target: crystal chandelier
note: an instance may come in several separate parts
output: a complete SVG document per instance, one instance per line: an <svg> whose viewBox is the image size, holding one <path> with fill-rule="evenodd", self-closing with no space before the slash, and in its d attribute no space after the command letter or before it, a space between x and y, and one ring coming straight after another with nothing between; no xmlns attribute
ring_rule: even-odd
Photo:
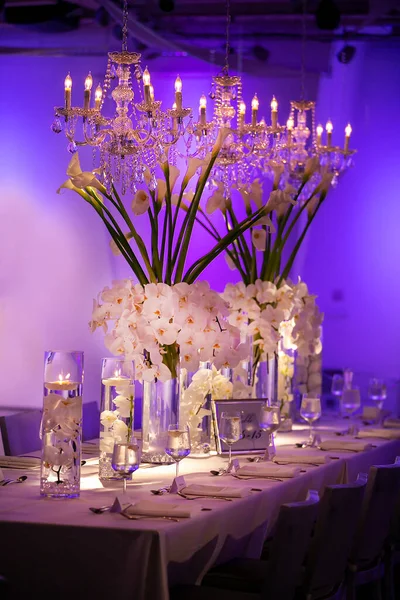
<svg viewBox="0 0 400 600"><path fill-rule="evenodd" d="M175 84L175 103L172 109L161 111L161 102L156 100L148 69L142 70L140 63L141 54L127 51L128 26L128 15L127 0L124 0L123 8L122 51L108 53L108 62L103 85L97 85L94 96L94 107L91 103L93 80L90 72L85 81L83 107L72 107L72 79L69 73L65 80L65 106L55 108L55 118L52 128L54 132L61 133L63 126L63 118L65 135L69 141L68 149L72 154L81 146L91 146L98 151L99 171L105 185L109 190L113 182L120 185L121 191L134 190L143 182L146 169L151 173L150 189L156 187L155 170L157 163L167 160L168 150L175 145L184 132L184 119L191 114L191 109L182 107L182 82L178 75ZM114 117L105 117L102 112L105 99L109 93L113 78L117 78L118 83L111 93L112 98L116 105ZM138 85L139 102L135 103L131 68ZM80 117L82 121L82 138L77 140L77 128Z"/></svg>
<svg viewBox="0 0 400 600"><path fill-rule="evenodd" d="M213 77L211 91L209 95L214 102L213 116L211 121L207 121L206 116L207 97L203 95L200 99L199 120L188 127L189 137L186 142L187 153L193 156L204 158L210 152L221 128L229 128L230 132L223 144L211 174L211 178L215 184L223 186L224 196L230 197L232 187L247 187L256 177L265 176L264 164L276 153L276 145L285 128L278 125L277 112L278 105L274 96L271 103L271 125L267 125L264 119L259 120L259 100L256 93L251 102L251 122L246 124L246 105L243 100L242 91L242 80L240 76L233 76L229 74L229 64L230 44L229 37L231 17L230 12L230 2L227 0L226 42L225 63L221 73Z"/></svg>
<svg viewBox="0 0 400 600"><path fill-rule="evenodd" d="M303 189L301 196L306 198L310 191L318 185L325 174L331 177L331 182L333 186L337 185L339 176L353 163L353 156L356 150L350 149L350 138L352 131L350 123L345 128L345 135L343 148L332 144L333 123L329 119L325 126L326 138L324 134L324 127L320 124L316 126L315 112L316 102L304 100L305 62L304 58L306 38L306 0L303 0L303 23L301 73L301 84L302 92L300 101L291 101L291 107L284 134L275 146L275 152L270 161L265 163L265 169L274 178L276 169L283 168L283 172L279 185L283 188L288 184L298 189L302 182L306 170L313 161L314 165L311 169L313 173Z"/></svg>

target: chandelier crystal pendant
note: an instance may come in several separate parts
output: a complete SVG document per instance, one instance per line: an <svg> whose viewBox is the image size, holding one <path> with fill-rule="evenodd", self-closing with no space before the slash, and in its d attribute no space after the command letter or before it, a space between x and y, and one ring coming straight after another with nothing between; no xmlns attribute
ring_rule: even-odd
<svg viewBox="0 0 400 600"><path fill-rule="evenodd" d="M52 128L54 132L60 133L63 127L61 117L64 121L64 131L69 142L68 149L73 154L79 146L91 146L99 152L99 173L106 187L110 190L112 183L120 184L122 194L129 190L135 191L144 180L144 174L147 168L151 174L150 189L156 187L155 170L158 162L166 162L169 148L175 145L185 131L184 119L192 113L191 108L183 108L182 91L182 82L178 75L175 84L175 107L164 112L161 109L161 102L156 100L148 69L142 70L140 63L141 55L127 50L128 28L128 13L127 0L123 1L122 51L108 53L108 62L103 84L96 87L93 107L91 103L93 80L90 72L85 81L83 107L72 107L72 79L69 73L65 80L65 107L55 107L55 118ZM114 117L105 117L102 112L105 99L109 93L114 77L119 81L110 94L116 106ZM137 82L139 101L134 103L135 95L132 82L132 74ZM77 128L79 119L82 119L82 139L77 139Z"/></svg>

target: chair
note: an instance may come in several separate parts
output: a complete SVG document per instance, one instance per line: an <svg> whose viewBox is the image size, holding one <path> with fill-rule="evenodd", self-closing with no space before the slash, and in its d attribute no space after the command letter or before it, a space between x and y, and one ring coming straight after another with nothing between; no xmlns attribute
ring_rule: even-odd
<svg viewBox="0 0 400 600"><path fill-rule="evenodd" d="M5 455L18 455L25 454L36 451L41 445L39 433L41 418L41 411L38 409L4 407L0 409L0 442L2 441L3 450ZM2 453L0 448L0 454Z"/></svg>
<svg viewBox="0 0 400 600"><path fill-rule="evenodd" d="M350 554L348 564L346 585L347 589L347 600L355 600L356 588L367 583L375 583L376 598L381 598L381 584L384 573L383 557L385 544L389 537L391 524L400 492L400 464L374 466L370 468L367 487L353 545Z"/></svg>
<svg viewBox="0 0 400 600"><path fill-rule="evenodd" d="M282 505L278 517L275 534L271 549L271 559L268 563L254 559L235 559L214 568L209 571L203 580L201 589L194 586L181 586L171 590L171 599L186 598L201 599L217 598L222 600L226 597L232 600L245 600L249 598L264 598L284 600L292 600L297 580L317 515L319 500L317 492L310 491L306 501ZM218 561L227 554L222 551Z"/></svg>
<svg viewBox="0 0 400 600"><path fill-rule="evenodd" d="M320 505L319 513L314 534L305 561L303 579L296 592L296 600L341 600L344 589L344 581L347 563L354 537L361 508L366 482L366 476L359 476L356 483L326 486Z"/></svg>

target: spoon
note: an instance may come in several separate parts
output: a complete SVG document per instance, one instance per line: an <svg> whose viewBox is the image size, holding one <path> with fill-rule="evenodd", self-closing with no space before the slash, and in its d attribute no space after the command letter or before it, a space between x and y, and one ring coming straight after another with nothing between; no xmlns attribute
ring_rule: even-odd
<svg viewBox="0 0 400 600"><path fill-rule="evenodd" d="M225 469L221 468L217 470L211 470L210 473L211 474L214 476L221 476L227 473L227 471Z"/></svg>
<svg viewBox="0 0 400 600"><path fill-rule="evenodd" d="M186 499L187 500L205 499L209 498L214 499L218 499L227 501L231 501L234 499L223 496L208 496L203 495L199 496L188 496L184 494L181 492L177 492L178 495Z"/></svg>
<svg viewBox="0 0 400 600"><path fill-rule="evenodd" d="M20 483L24 482L28 477L24 475L16 479L6 479L0 483L1 486L6 486L10 484L16 483Z"/></svg>

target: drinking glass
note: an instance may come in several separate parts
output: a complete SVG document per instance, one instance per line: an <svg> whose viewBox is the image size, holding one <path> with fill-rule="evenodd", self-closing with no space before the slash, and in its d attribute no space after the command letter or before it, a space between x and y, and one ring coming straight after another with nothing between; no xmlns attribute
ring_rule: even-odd
<svg viewBox="0 0 400 600"><path fill-rule="evenodd" d="M313 423L320 418L321 414L321 403L320 396L315 394L303 394L301 403L300 412L301 417L309 423L309 439L306 446L313 446Z"/></svg>
<svg viewBox="0 0 400 600"><path fill-rule="evenodd" d="M123 477L123 490L126 494L127 486L127 480L133 472L139 468L141 456L139 446L137 441L134 437L130 443L115 443L113 448L112 461L112 468Z"/></svg>
<svg viewBox="0 0 400 600"><path fill-rule="evenodd" d="M263 460L267 461L272 459L276 455L275 442L275 437L274 432L280 427L280 409L278 406L274 405L263 404L261 408L259 422L259 426L261 430L268 432L268 443Z"/></svg>
<svg viewBox="0 0 400 600"><path fill-rule="evenodd" d="M331 390L332 395L339 397L342 395L344 386L344 379L342 375L338 374L334 374L332 379Z"/></svg>
<svg viewBox="0 0 400 600"><path fill-rule="evenodd" d="M383 403L387 396L386 385L384 381L376 378L373 378L369 380L368 395L369 399L373 401L380 410L382 411Z"/></svg>
<svg viewBox="0 0 400 600"><path fill-rule="evenodd" d="M353 387L349 389L344 389L341 399L341 405L342 415L347 418L351 416L360 408L361 402L360 396L360 392L358 387Z"/></svg>
<svg viewBox="0 0 400 600"><path fill-rule="evenodd" d="M187 425L179 427L179 424L172 424L168 426L168 436L165 451L175 462L176 466L176 478L179 474L179 462L190 454L191 449L189 429Z"/></svg>
<svg viewBox="0 0 400 600"><path fill-rule="evenodd" d="M242 428L241 413L238 411L233 411L231 412L222 412L221 415L219 425L219 435L220 439L228 445L229 449L229 466L231 463L232 444L240 440L243 436L242 432Z"/></svg>

